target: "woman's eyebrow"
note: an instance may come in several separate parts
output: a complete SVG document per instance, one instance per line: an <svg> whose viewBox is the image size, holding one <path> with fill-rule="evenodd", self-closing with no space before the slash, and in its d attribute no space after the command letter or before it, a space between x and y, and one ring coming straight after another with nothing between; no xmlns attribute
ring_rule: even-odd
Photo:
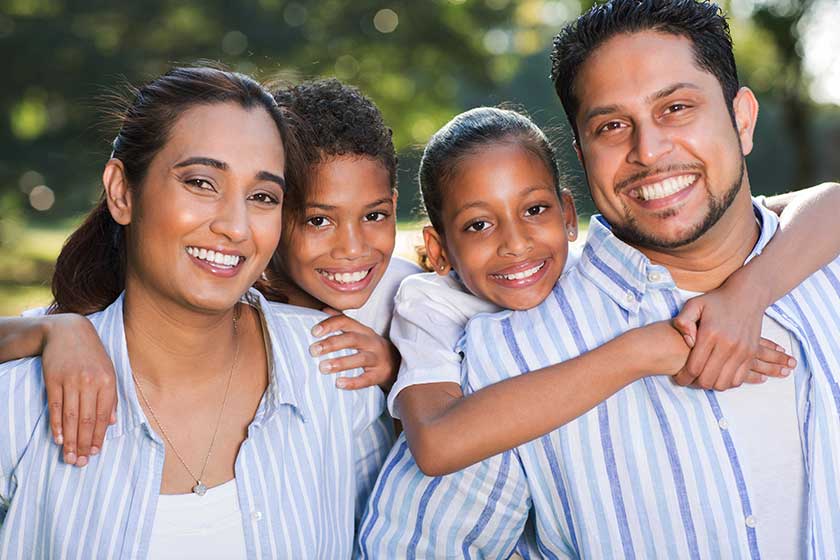
<svg viewBox="0 0 840 560"><path fill-rule="evenodd" d="M204 165L225 171L229 169L228 164L219 160L212 158L199 156L187 158L175 164L174 167L177 168L185 167L193 165Z"/></svg>

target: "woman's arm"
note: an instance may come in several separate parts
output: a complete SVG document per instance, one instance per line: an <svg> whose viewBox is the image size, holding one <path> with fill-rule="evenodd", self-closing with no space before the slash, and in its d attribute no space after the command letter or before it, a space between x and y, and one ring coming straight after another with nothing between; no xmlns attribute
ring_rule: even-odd
<svg viewBox="0 0 840 560"><path fill-rule="evenodd" d="M675 326L688 337L688 343L696 342L683 371L677 375L677 382L684 385L692 384L704 388L714 388L717 381L736 385L750 365L760 336L762 318L766 309L816 271L836 258L840 250L840 184L825 183L807 189L766 199L767 208L780 214L779 229L762 253L736 272L718 289L689 301L675 320Z"/></svg>
<svg viewBox="0 0 840 560"><path fill-rule="evenodd" d="M49 406L50 424L55 442L63 447L64 462L85 467L90 455L96 455L102 447L107 426L115 421L116 394L114 369L110 358L107 354L93 325L84 316L73 314L58 314L30 317L0 318L0 362L42 354L42 365Z"/></svg>

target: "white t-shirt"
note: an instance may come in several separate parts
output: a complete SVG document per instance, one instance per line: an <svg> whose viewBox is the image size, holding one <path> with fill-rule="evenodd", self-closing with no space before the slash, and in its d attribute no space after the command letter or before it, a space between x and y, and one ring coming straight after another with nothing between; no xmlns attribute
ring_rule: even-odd
<svg viewBox="0 0 840 560"><path fill-rule="evenodd" d="M470 319L479 313L494 313L500 311L499 307L470 293L454 272L444 277L434 273L424 273L405 278L397 292L390 332L390 340L400 352L402 359L397 379L388 396L388 408L394 418L400 419L395 400L399 392L407 387L418 384L444 382L461 383L461 356L455 349ZM580 251L571 245L564 272L577 263L580 257Z"/></svg>
<svg viewBox="0 0 840 560"><path fill-rule="evenodd" d="M719 427L730 431L746 479L750 481L749 494L751 499L752 515L747 521L757 527L758 542L763 558L774 559L804 558L807 515L806 476L797 416L794 378L799 375L806 375L800 346L789 332L776 321L764 315L761 336L778 344L797 360L795 371L786 378L768 378L764 384L747 384L716 394L723 416ZM687 299L700 294L679 290Z"/></svg>
<svg viewBox="0 0 840 560"><path fill-rule="evenodd" d="M384 275L364 305L360 308L353 310L345 310L345 314L378 333L380 336L387 337L389 331L394 310L394 298L402 281L408 276L416 274L423 271L418 265L407 260L397 257L392 257Z"/></svg>
<svg viewBox="0 0 840 560"><path fill-rule="evenodd" d="M242 516L239 506L235 479L216 487L208 489L204 497L193 494L160 495L154 520L148 558L152 560L170 560L203 559L234 560L247 558Z"/></svg>

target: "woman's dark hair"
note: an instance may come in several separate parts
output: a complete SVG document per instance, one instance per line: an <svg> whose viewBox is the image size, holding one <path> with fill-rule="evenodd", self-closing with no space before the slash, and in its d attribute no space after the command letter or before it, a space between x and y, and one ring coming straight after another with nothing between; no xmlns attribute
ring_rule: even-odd
<svg viewBox="0 0 840 560"><path fill-rule="evenodd" d="M739 84L728 24L722 11L718 5L707 0L611 0L605 3L596 5L562 29L553 41L551 78L575 136L578 140L576 117L580 104L575 91L575 80L581 67L597 48L616 35L648 31L655 31L685 37L691 42L696 65L714 75L720 84L734 124L734 109L732 103L739 89Z"/></svg>
<svg viewBox="0 0 840 560"><path fill-rule="evenodd" d="M467 111L456 116L433 135L424 149L418 176L423 204L433 227L441 235L446 235L441 213L443 200L447 189L457 188L454 183L460 162L488 145L509 143L518 145L532 153L542 161L551 174L555 189L560 193L560 174L554 149L542 130L526 116L514 110L488 107L481 107Z"/></svg>
<svg viewBox="0 0 840 560"><path fill-rule="evenodd" d="M358 89L333 78L309 81L293 86L279 86L272 88L277 104L296 116L295 133L307 147L305 167L310 171L315 166L335 156L366 156L379 161L387 171L392 189L396 189L397 157L392 138L392 130L386 126L381 113L374 103ZM294 209L302 204L304 200L290 200L287 209ZM304 185L297 193L305 196L306 189Z"/></svg>
<svg viewBox="0 0 840 560"><path fill-rule="evenodd" d="M218 68L217 67L176 67L138 89L132 88L133 99L126 102L125 108L115 114L120 130L114 141L112 157L122 161L129 188L135 191L141 188L152 160L166 144L174 124L185 111L196 106L224 103L236 103L245 109L262 108L270 114L277 126L283 140L286 157L285 175L288 189L294 190L300 182L299 173L301 155L295 139L287 130L285 119L270 93L250 77ZM71 312L87 314L104 309L124 290L126 269L124 229L111 218L104 192L97 205L81 225L67 240L58 257L52 281L53 303L50 312Z"/></svg>

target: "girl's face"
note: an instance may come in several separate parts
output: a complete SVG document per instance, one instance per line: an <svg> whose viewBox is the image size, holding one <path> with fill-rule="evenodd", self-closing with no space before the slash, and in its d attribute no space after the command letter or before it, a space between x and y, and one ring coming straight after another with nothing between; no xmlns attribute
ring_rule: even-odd
<svg viewBox="0 0 840 560"><path fill-rule="evenodd" d="M265 268L280 237L284 186L284 151L279 131L269 114L261 108L245 109L234 103L218 103L193 107L182 114L173 127L168 142L151 162L141 188L136 191L124 190L125 204L110 203L112 216L126 227L127 255L127 289L144 290L156 301L172 301L195 310L227 311L253 283ZM110 202L119 192L119 164L113 159L106 168L105 180Z"/></svg>
<svg viewBox="0 0 840 560"><path fill-rule="evenodd" d="M558 198L550 172L539 158L517 144L501 143L485 147L459 164L457 172L446 188L442 209L442 217L445 229L443 237L430 228L424 232L429 256L439 273L447 273L450 266L455 269L466 286L473 294L508 309L530 309L546 298L563 271L568 251L568 240L577 236L577 220L571 196L565 193L562 201Z"/></svg>
<svg viewBox="0 0 840 560"><path fill-rule="evenodd" d="M284 233L278 250L284 270L289 279L308 296L302 301L295 297L290 298L292 303L313 306L326 305L338 310L356 309L363 306L382 277L389 263L395 244L396 226L396 194L391 187L388 171L378 160L370 157L349 155L335 157L317 165L313 172L312 183L303 209L294 224L289 224Z"/></svg>

